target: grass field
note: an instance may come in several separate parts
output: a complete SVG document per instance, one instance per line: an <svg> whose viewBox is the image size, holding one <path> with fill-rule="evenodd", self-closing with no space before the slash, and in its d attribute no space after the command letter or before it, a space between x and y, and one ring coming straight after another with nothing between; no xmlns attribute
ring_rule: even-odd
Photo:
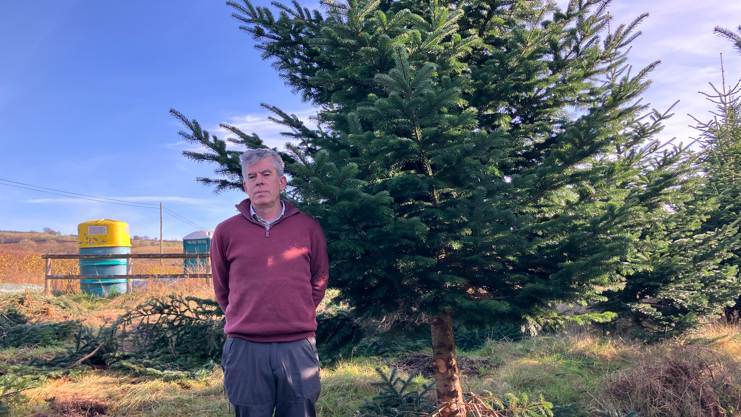
<svg viewBox="0 0 741 417"><path fill-rule="evenodd" d="M504 398L507 393L528 394L532 399L542 395L546 400L561 406L578 403L583 411L558 415L587 416L594 410L619 409L623 411L638 410L641 416L678 416L735 415L739 402L741 331L737 323L716 323L691 338L679 339L648 345L583 329L551 335L536 336L519 341L490 341L478 350L458 353L464 391ZM43 379L24 391L25 400L11 411L11 416L77 416L70 410L95 406L109 416L228 416L227 401L221 389L221 372L218 368L196 378L180 378L172 380L82 366L67 375ZM371 384L378 380L375 369L380 366L386 373L393 367L400 367L402 376L413 374L417 383L430 383L431 379L427 370L429 349L386 357L357 357L340 361L321 370L323 392L318 405L318 415L327 417L354 416L364 399L373 397L379 390ZM211 290L204 285L191 282L181 287L152 286L147 292L110 299L94 300L79 296L65 296L70 306L69 311L58 311L45 319L78 318L93 326L104 325L146 298L174 291L200 296L208 296ZM0 362L5 366L24 363L35 357L51 358L62 350L62 346L0 350Z"/></svg>
<svg viewBox="0 0 741 417"><path fill-rule="evenodd" d="M575 328L555 334L545 334L518 340L490 340L476 350L458 353L464 391L503 398L509 393L537 398L541 395L557 406L557 416L597 416L599 410L638 411L640 416L738 416L741 409L741 327L736 319L711 324L696 334L652 344L630 338L628 334L611 334L596 328ZM10 416L229 416L228 405L221 387L221 370L217 368L197 376L170 379L82 365L61 373L49 373L39 376L22 392L24 398L10 410ZM318 405L318 415L326 417L353 417L365 399L373 397L378 392L376 367L386 372L396 366L403 376L414 375L416 384L431 383L429 348L381 357L351 357L321 368L323 392ZM154 281L143 291L111 298L94 298L80 294L73 286L58 289L53 298L56 308L49 308L50 299L35 294L21 307L39 322L78 320L95 329L104 326L149 298L173 293L213 299L213 291L204 280L192 279L171 285ZM0 245L0 282L22 282L43 283L43 270L39 261L45 247L29 251L15 243ZM0 349L0 374L2 378L12 377L11 369L35 358L49 359L65 351L65 344ZM179 265L160 266L156 262L140 265L141 271L160 268L182 269ZM75 251L75 243L56 242L58 250ZM0 314L8 311L10 297L0 297ZM159 247L141 246L134 251L159 252ZM61 263L58 268L72 271L77 265ZM168 252L179 252L178 247L169 247Z"/></svg>

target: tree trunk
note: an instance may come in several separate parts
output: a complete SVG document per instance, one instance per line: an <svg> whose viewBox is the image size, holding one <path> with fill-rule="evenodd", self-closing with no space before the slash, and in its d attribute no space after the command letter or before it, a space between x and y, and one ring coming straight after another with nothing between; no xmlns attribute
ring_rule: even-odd
<svg viewBox="0 0 741 417"><path fill-rule="evenodd" d="M450 313L440 313L430 320L432 345L433 349L433 363L438 407L444 407L440 412L440 417L465 417L466 413L459 376L459 372L452 325L452 319Z"/></svg>

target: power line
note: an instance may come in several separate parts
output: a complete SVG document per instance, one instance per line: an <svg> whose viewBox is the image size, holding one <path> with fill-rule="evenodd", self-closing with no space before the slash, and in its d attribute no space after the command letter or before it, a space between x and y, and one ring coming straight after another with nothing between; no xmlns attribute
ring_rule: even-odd
<svg viewBox="0 0 741 417"><path fill-rule="evenodd" d="M93 198L78 197L60 193L48 191L45 191L33 188L16 185L11 184L7 184L0 182L0 185L3 185L18 188L30 190L45 193L59 195L64 197L80 199L92 201L97 202L115 204L133 207L140 208L146 208L150 209L155 207L136 205L130 204L120 203L109 201L93 199Z"/></svg>
<svg viewBox="0 0 741 417"><path fill-rule="evenodd" d="M115 204L120 205L138 208L159 209L159 205L148 203L128 202L128 201L104 197L100 197L76 193L28 184L4 179L0 179L0 185L2 185L29 190L71 198L86 200L103 203ZM162 207L170 215L183 222L199 229L207 229L199 225L178 214L167 208Z"/></svg>
<svg viewBox="0 0 741 417"><path fill-rule="evenodd" d="M205 228L180 216L175 214L167 209L168 208L163 208L167 214L185 223L198 229L205 229Z"/></svg>
<svg viewBox="0 0 741 417"><path fill-rule="evenodd" d="M164 212L165 211L172 216L182 221L199 229L203 230L207 229L206 228L195 223L179 215L166 207L163 207Z"/></svg>
<svg viewBox="0 0 741 417"><path fill-rule="evenodd" d="M43 187L2 179L0 179L2 181L20 185L28 187L34 187L35 191L44 192L48 192L43 190L49 190L57 193L61 193L68 194L71 196L79 196L86 197L85 199L92 198L98 200L104 200L127 204L132 205L139 205L152 208L157 208L157 205L152 203L146 203L134 202L123 200L116 199L105 197L101 197L82 194L70 192ZM5 185L11 185L9 184L2 184Z"/></svg>

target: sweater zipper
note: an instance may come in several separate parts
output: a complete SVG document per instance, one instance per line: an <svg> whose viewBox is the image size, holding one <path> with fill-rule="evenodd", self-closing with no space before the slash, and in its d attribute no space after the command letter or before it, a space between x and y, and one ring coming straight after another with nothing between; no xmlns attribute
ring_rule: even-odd
<svg viewBox="0 0 741 417"><path fill-rule="evenodd" d="M268 227L265 224L266 238L269 238L269 230L272 226L273 227L288 217L289 217L298 213L298 210L294 212L287 215L285 215L279 219L275 222L270 225L270 227Z"/></svg>

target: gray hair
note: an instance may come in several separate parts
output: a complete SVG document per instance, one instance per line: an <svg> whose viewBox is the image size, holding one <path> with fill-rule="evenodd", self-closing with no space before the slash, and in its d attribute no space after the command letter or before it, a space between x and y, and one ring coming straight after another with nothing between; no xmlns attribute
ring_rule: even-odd
<svg viewBox="0 0 741 417"><path fill-rule="evenodd" d="M284 175L284 162L278 153L273 150L265 148L259 149L249 149L240 156L240 160L242 168L243 179L246 181L247 176L246 173L246 168L262 160L267 158L271 159L279 178Z"/></svg>

